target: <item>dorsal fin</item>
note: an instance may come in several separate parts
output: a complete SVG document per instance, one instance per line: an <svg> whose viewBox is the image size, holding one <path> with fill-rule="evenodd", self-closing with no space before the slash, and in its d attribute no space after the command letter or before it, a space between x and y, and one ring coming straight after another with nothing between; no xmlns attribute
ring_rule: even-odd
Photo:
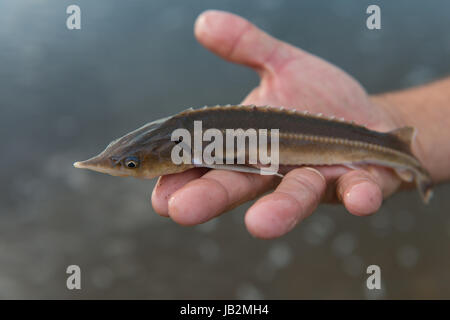
<svg viewBox="0 0 450 320"><path fill-rule="evenodd" d="M406 145L411 146L413 140L415 135L416 130L414 127L406 126L407 127L403 127L390 131L389 133L395 136L401 141L406 144Z"/></svg>

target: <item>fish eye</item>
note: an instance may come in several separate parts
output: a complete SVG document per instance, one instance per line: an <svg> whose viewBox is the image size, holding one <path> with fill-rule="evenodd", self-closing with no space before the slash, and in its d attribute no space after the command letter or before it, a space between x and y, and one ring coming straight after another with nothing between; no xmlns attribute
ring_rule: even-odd
<svg viewBox="0 0 450 320"><path fill-rule="evenodd" d="M124 163L127 168L129 168L133 169L138 167L139 165L139 160L135 157L129 157L125 159Z"/></svg>

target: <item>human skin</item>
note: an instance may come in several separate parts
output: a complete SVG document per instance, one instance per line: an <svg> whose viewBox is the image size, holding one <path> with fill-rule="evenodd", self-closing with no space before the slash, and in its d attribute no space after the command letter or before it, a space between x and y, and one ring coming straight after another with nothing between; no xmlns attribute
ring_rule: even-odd
<svg viewBox="0 0 450 320"><path fill-rule="evenodd" d="M387 131L406 125L417 127L419 133L412 146L413 152L430 172L435 182L446 180L450 177L450 146L447 141L450 136L450 81L446 80L415 89L375 96L369 96L358 82L342 70L323 60L298 48L271 37L241 17L221 11L206 11L198 17L194 29L197 40L204 46L225 60L250 67L258 73L261 79L260 84L247 95L242 104L279 106L339 117L354 121L376 131ZM402 183L394 173L386 168L369 166L354 170L339 166L310 168L304 167L292 170L283 178L220 170L193 169L182 173L160 177L152 193L152 206L158 214L172 218L176 222L183 225L194 225L206 222L235 207L273 189L273 191L257 200L248 210L245 216L245 223L249 232L255 237L268 239L281 236L288 232L298 223L313 213L320 202L341 202L351 214L359 216L370 215L379 209L384 199L399 189Z"/></svg>

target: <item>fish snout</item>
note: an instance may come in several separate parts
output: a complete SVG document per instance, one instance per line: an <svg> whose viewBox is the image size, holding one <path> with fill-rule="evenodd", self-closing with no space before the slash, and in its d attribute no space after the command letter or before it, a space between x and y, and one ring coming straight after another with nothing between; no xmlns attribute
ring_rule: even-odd
<svg viewBox="0 0 450 320"><path fill-rule="evenodd" d="M88 169L93 169L102 165L104 165L104 159L98 156L96 156L86 160L82 161L78 161L73 164L73 166L77 168Z"/></svg>
<svg viewBox="0 0 450 320"><path fill-rule="evenodd" d="M78 161L73 164L74 168L87 169L98 172L105 173L114 175L118 175L122 173L118 169L120 168L114 168L113 165L112 161L108 158L103 157L99 155L84 161Z"/></svg>

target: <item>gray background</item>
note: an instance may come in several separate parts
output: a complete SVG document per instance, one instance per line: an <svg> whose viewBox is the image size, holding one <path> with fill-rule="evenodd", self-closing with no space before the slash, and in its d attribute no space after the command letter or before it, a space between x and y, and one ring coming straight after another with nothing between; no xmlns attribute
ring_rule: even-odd
<svg viewBox="0 0 450 320"><path fill-rule="evenodd" d="M450 1L315 1L311 0L293 1L209 1L3 0L0 4L0 230L0 298L370 298L450 298L449 250L450 228L448 186L439 186L430 205L425 207L415 192L402 193L388 200L378 214L368 218L353 217L340 207L324 206L287 236L271 241L252 239L243 225L244 206L199 227L182 227L152 212L149 199L154 182L112 177L72 168L72 163L101 151L111 140L147 122L182 110L189 106L237 103L259 82L253 71L222 61L196 43L192 33L193 22L201 11L211 8L228 10L246 17L273 35L327 59L352 74L372 93L416 85L450 74ZM383 290L371 293L365 287L365 268L371 264L381 265ZM365 28L366 7L375 2L382 8L382 31L370 31ZM70 263L82 267L82 291L67 291L65 269ZM82 31L66 30L66 6L77 3L82 9Z"/></svg>

